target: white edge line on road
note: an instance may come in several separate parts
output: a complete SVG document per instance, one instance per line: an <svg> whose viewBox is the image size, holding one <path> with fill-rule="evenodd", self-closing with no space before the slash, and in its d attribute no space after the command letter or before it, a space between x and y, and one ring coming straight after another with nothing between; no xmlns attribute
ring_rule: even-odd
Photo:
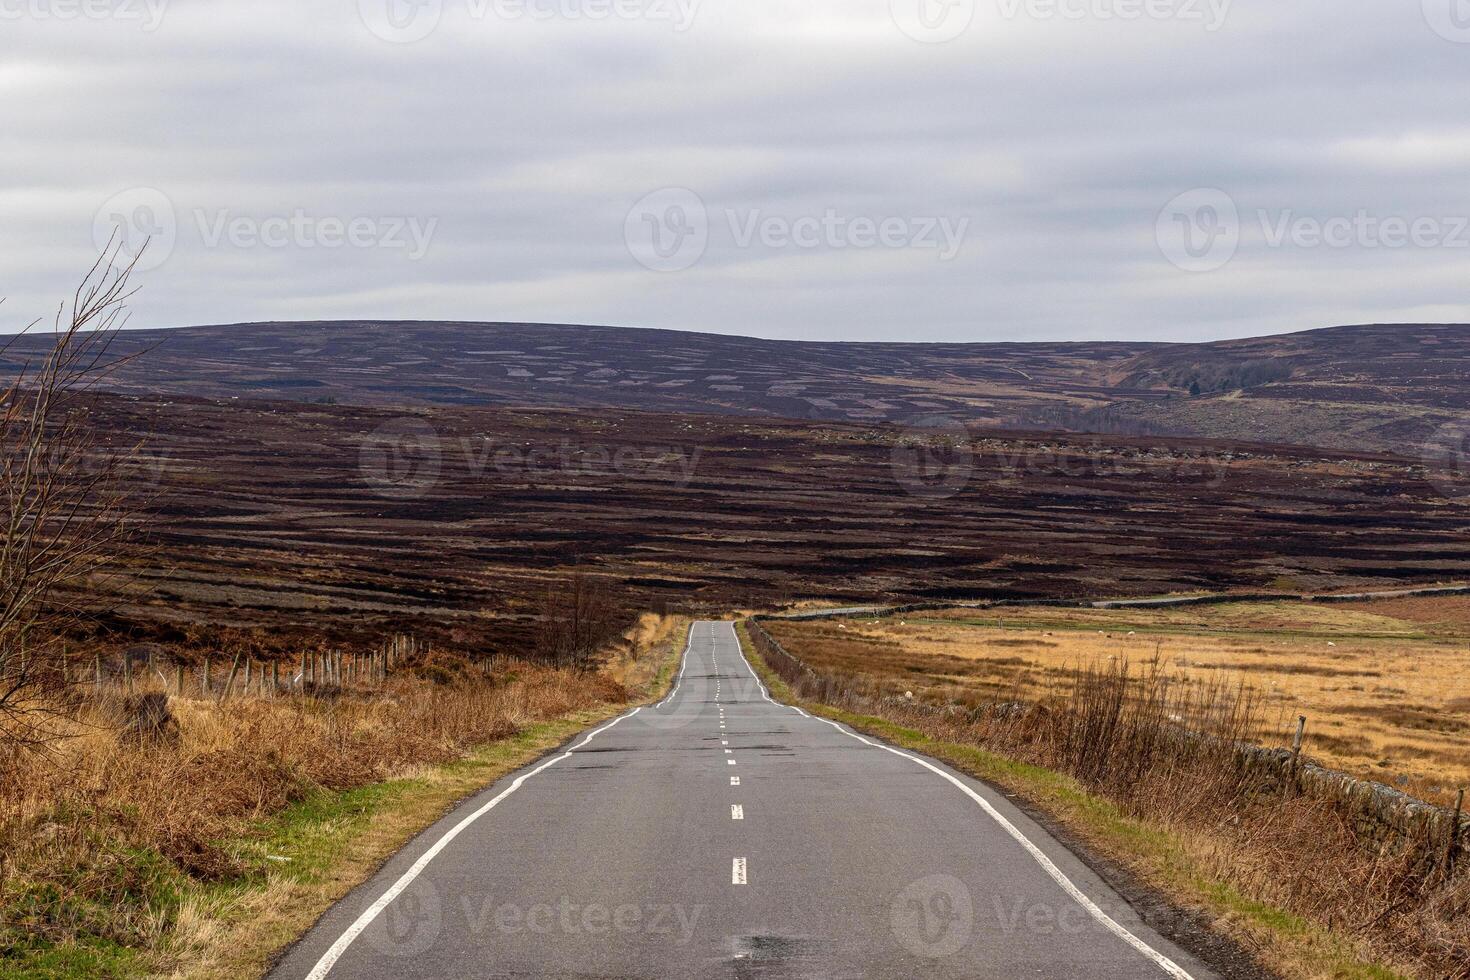
<svg viewBox="0 0 1470 980"><path fill-rule="evenodd" d="M451 828L410 867L383 895L363 912L332 945L306 976L306 980L323 980L341 956L358 936L413 882L439 853L463 831L519 789L527 780L548 768L568 758L578 749L583 747L597 735L611 728L642 710L640 706L588 734L572 748L516 778L512 784L494 798Z"/></svg>
<svg viewBox="0 0 1470 980"><path fill-rule="evenodd" d="M640 706L589 733L570 749L516 778L512 784L494 798L450 829L431 847L376 901L355 920L322 956L306 976L306 980L323 980L350 945L423 871L446 846L467 828L520 788L530 778L568 758L598 735L640 712ZM678 679L673 692L658 707L667 703L678 691L692 646L693 628L692 623Z"/></svg>
<svg viewBox="0 0 1470 980"><path fill-rule="evenodd" d="M983 797L957 778L918 756L870 740L829 719L814 717L799 707L781 704L774 699L746 659L745 664L766 700L773 704L791 709L804 716L832 726L840 732L865 744L910 760L948 781L967 795L1024 848L1058 885L1099 923L1177 980L1196 980L1192 975L1114 920L1074 884L1039 847ZM733 623L728 625L734 631Z"/></svg>
<svg viewBox="0 0 1470 980"><path fill-rule="evenodd" d="M667 697L656 705L656 709L661 709L675 697L680 689L692 647L694 624L691 624L686 640L686 647L682 656L680 670L674 688Z"/></svg>

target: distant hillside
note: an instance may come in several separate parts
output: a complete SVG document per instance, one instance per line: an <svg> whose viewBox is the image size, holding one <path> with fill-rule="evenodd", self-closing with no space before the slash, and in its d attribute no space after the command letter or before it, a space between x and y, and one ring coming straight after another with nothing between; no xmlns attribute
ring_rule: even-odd
<svg viewBox="0 0 1470 980"><path fill-rule="evenodd" d="M558 325L437 322L285 322L126 332L120 348L148 353L118 373L112 386L124 391L377 405L420 404L604 408L909 423L940 415L986 425L1139 434L1177 434L1346 448L1406 451L1470 407L1470 327L1459 325L1381 325L1340 327L1282 336L1204 344L1083 343L985 344L808 343L641 329ZM13 341L0 368L12 370L46 342L42 335Z"/></svg>

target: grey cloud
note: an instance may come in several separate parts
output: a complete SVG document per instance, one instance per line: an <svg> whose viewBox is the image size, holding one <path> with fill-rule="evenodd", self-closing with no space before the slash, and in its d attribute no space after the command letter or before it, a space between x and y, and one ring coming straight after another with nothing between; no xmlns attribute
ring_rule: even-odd
<svg viewBox="0 0 1470 980"><path fill-rule="evenodd" d="M178 240L166 262L145 274L133 326L301 317L569 320L812 338L961 340L1067 338L1206 339L1370 320L1470 319L1461 288L1470 250L1270 247L1255 214L1442 216L1470 210L1461 188L1470 135L1461 104L1470 71L1470 47L1435 34L1416 3L1348 6L1326 0L1236 0L1218 33L1185 23L1004 19L1001 0L981 0L973 28L949 44L918 44L894 27L887 0L705 0L685 34L651 22L474 21L465 0L450 0L438 31L412 45L383 42L363 25L356 0L315 5L243 0L175 0L152 33L125 22L64 22L33 17L0 21L1 130L0 326L49 312L91 258L96 210L126 188L157 188L174 204ZM724 228L726 211L796 221L832 210L845 217L969 220L965 247L952 262L915 249L741 248ZM199 224L237 217L257 226L301 212L311 219L438 222L422 259L386 247L210 246ZM1158 213L1177 194L1201 186L1225 189L1242 212L1239 250L1222 269L1194 274L1169 264L1155 239ZM686 271L653 273L633 259L623 235L633 204L660 187L690 187L709 207L710 244Z"/></svg>

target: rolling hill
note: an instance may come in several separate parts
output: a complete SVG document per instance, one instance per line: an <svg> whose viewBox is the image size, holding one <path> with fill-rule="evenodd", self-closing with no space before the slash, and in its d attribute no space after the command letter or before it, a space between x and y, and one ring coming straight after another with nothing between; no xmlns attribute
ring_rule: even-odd
<svg viewBox="0 0 1470 980"><path fill-rule="evenodd" d="M1148 435L1172 435L1409 453L1470 409L1470 325L1373 325L1338 327L1281 336L1201 344L1087 343L932 344L791 342L648 329L506 323L353 321L258 323L124 332L118 351L145 354L118 370L110 386L127 393L278 399L373 406L405 405L570 408L740 415L867 423L930 424L936 416L993 427ZM42 334L11 339L0 368L12 371L47 344Z"/></svg>

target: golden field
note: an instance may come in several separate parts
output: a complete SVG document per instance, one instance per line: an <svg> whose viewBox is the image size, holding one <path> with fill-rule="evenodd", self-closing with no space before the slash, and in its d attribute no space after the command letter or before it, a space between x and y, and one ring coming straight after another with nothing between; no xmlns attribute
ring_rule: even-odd
<svg viewBox="0 0 1470 980"><path fill-rule="evenodd" d="M1387 783L1434 802L1453 802L1453 788L1470 784L1470 597L1457 596L1344 603L1248 602L1160 609L960 608L893 617L766 623L773 636L815 668L864 675L894 694L912 693L920 700L971 705L985 702L1042 700L1069 690L1076 667L1121 660L1140 670L1156 666L1191 680L1246 685L1257 693L1262 709L1262 743L1288 745L1299 714L1308 717L1306 755L1321 764Z"/></svg>

